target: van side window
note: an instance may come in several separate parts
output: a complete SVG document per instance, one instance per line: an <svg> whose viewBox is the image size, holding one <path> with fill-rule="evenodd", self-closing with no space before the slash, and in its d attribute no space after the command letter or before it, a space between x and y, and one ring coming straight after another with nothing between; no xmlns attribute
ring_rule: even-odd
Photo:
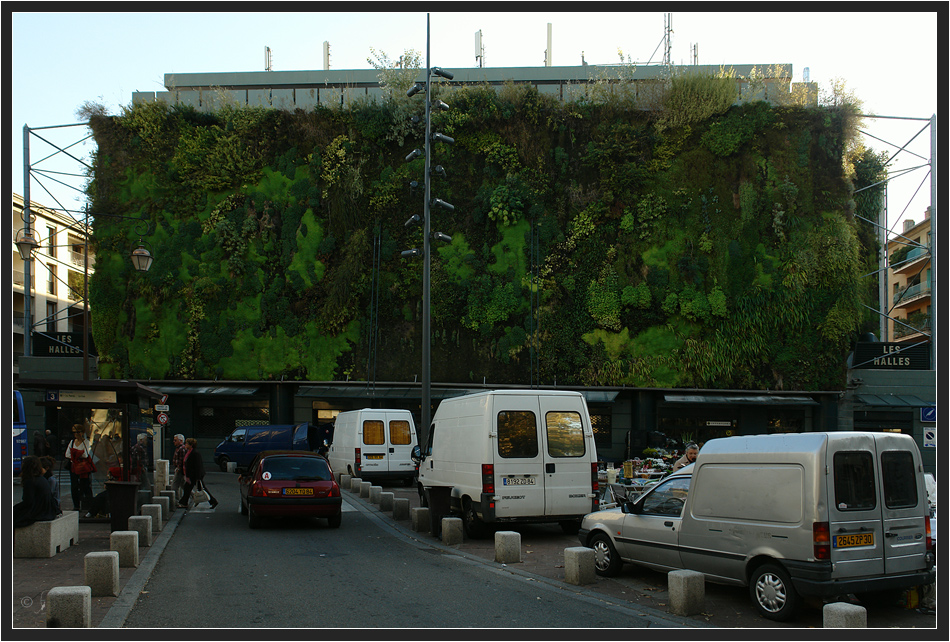
<svg viewBox="0 0 950 642"><path fill-rule="evenodd" d="M552 457L581 457L585 455L586 449L583 427L580 414L576 412L557 412L553 411L545 413L546 425L548 454Z"/></svg>
<svg viewBox="0 0 950 642"><path fill-rule="evenodd" d="M245 429L240 429L234 431L231 435L229 440L236 442L243 442L245 437L246 431Z"/></svg>
<svg viewBox="0 0 950 642"><path fill-rule="evenodd" d="M872 454L868 452L836 452L833 459L834 471L835 504L838 510L864 510L873 509L876 505L876 496L874 484L874 475Z"/></svg>
<svg viewBox="0 0 950 642"><path fill-rule="evenodd" d="M381 445L385 443L384 428L384 423L379 420L367 420L363 422L363 445Z"/></svg>
<svg viewBox="0 0 950 642"><path fill-rule="evenodd" d="M673 516L680 517L687 498L691 477L679 477L661 484L644 499L642 514Z"/></svg>
<svg viewBox="0 0 950 642"><path fill-rule="evenodd" d="M912 453L905 451L888 451L881 454L881 465L885 505L890 509L915 507L918 503L917 490L917 480Z"/></svg>
<svg viewBox="0 0 950 642"><path fill-rule="evenodd" d="M409 445L411 442L411 434L409 422L404 420L394 420L389 423L390 435L390 443L393 445Z"/></svg>
<svg viewBox="0 0 950 642"><path fill-rule="evenodd" d="M497 423L498 454L504 458L533 458L539 454L537 426L535 414L529 411L503 411L498 414Z"/></svg>

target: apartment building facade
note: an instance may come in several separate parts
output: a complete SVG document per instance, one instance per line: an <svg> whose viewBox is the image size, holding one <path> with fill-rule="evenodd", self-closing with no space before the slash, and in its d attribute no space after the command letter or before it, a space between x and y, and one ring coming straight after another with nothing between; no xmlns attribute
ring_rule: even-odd
<svg viewBox="0 0 950 642"><path fill-rule="evenodd" d="M931 313L932 274L931 250L932 246L930 209L928 207L922 221L905 220L902 233L889 238L887 250L888 266L889 302L888 337L890 341L908 345L924 341L928 343L932 332Z"/></svg>

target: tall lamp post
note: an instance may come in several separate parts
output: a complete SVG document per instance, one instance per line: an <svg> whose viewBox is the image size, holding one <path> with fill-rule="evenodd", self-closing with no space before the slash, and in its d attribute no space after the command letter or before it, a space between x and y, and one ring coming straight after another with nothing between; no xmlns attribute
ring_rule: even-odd
<svg viewBox="0 0 950 642"><path fill-rule="evenodd" d="M422 351L422 370L421 445L427 440L431 414L431 293L430 288L431 240L433 236L438 240L449 243L452 237L441 232L432 233L430 213L432 205L451 211L455 209L453 205L441 199L431 197L431 177L433 173L444 176L444 169L440 164L432 169L431 160L432 142L453 144L455 139L440 133L431 131L431 116L433 104L431 98L431 82L433 74L451 80L454 76L451 72L430 65L430 41L429 14L427 14L426 76L424 82L418 82L406 93L410 98L424 89L425 93L425 141L424 150L415 149L406 158L407 162L424 155L424 212L422 222L416 214L406 222L407 226L423 223L424 232L422 249L415 248L401 252L403 257L423 256ZM446 110L450 107L440 100L435 105L436 109Z"/></svg>
<svg viewBox="0 0 950 642"><path fill-rule="evenodd" d="M33 252L40 247L40 242L35 239L30 230L32 216L29 209L29 201L25 199L23 212L24 228L17 235L16 243L20 257L24 262L25 285L24 320L24 354L28 356L32 355L32 343L31 338L33 326L30 301L32 288L31 266L33 259ZM84 227L84 269L83 292L83 379L88 380L89 328L88 305L88 262L89 214L87 209ZM135 270L142 272L148 271L153 261L153 257L141 237L148 234L150 227L147 221L139 218L110 214L97 214L96 216L136 221L145 226L140 232L138 246L131 251L129 255Z"/></svg>

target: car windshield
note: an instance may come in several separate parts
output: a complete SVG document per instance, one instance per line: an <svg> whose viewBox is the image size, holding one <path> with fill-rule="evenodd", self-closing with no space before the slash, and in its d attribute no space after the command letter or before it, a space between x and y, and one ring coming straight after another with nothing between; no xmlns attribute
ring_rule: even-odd
<svg viewBox="0 0 950 642"><path fill-rule="evenodd" d="M261 467L262 473L271 473L271 480L308 481L329 481L332 477L327 463L322 457L289 457L269 457L264 460Z"/></svg>

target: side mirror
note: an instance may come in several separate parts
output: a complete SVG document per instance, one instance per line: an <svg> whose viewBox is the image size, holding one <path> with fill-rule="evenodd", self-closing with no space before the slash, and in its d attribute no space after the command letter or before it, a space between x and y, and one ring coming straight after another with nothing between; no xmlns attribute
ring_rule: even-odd
<svg viewBox="0 0 950 642"><path fill-rule="evenodd" d="M625 501L621 503L621 509L624 514L638 514L642 513L642 504L637 501Z"/></svg>
<svg viewBox="0 0 950 642"><path fill-rule="evenodd" d="M417 445L412 448L411 454L411 458L414 463L419 464L422 459L422 452L420 447Z"/></svg>

